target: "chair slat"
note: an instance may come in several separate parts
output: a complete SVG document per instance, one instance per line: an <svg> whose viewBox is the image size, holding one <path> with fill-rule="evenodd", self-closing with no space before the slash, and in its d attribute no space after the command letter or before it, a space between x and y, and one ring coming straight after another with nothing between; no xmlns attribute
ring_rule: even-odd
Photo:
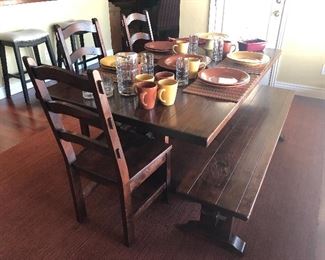
<svg viewBox="0 0 325 260"><path fill-rule="evenodd" d="M76 61L84 56L89 55L97 55L97 56L102 54L102 53L100 48L92 47L82 47L78 49L71 54L70 57L72 63L76 62Z"/></svg>
<svg viewBox="0 0 325 260"><path fill-rule="evenodd" d="M89 124L98 128L102 128L101 122L98 114L93 112L89 110L73 104L62 101L51 100L51 101L46 102L49 111L56 113L59 113L68 115L79 119Z"/></svg>
<svg viewBox="0 0 325 260"><path fill-rule="evenodd" d="M126 21L126 25L129 26L132 22L136 20L144 22L147 22L147 19L145 15L140 13L130 13L132 14L128 15L125 21Z"/></svg>
<svg viewBox="0 0 325 260"><path fill-rule="evenodd" d="M63 35L65 38L69 38L71 35L81 33L81 32L84 33L88 32L91 33L95 33L96 31L96 29L94 25L91 21L83 21L82 23L78 22L70 24L70 25L63 30Z"/></svg>
<svg viewBox="0 0 325 260"><path fill-rule="evenodd" d="M103 144L105 143L97 140L95 140L83 135L69 131L61 129L58 129L57 132L58 137L63 140L74 143L78 144L89 149L95 150L105 155L111 155L113 154L112 149L109 149L109 147Z"/></svg>
<svg viewBox="0 0 325 260"><path fill-rule="evenodd" d="M131 38L130 39L131 46L132 45L137 41L141 39L144 40L149 40L150 42L150 38L149 34L141 32L139 32L134 34L133 34Z"/></svg>

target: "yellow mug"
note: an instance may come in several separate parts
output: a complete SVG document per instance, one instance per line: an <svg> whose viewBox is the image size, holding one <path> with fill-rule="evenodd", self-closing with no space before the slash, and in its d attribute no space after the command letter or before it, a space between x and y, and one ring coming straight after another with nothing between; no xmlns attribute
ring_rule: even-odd
<svg viewBox="0 0 325 260"><path fill-rule="evenodd" d="M176 40L176 44L172 47L174 53L179 54L187 54L188 52L188 50L189 42L184 41L180 40Z"/></svg>
<svg viewBox="0 0 325 260"><path fill-rule="evenodd" d="M199 70L200 68L204 68L206 65L206 63L205 62L201 62L200 58L194 57L190 57L189 60L189 78L192 79L196 78Z"/></svg>
<svg viewBox="0 0 325 260"><path fill-rule="evenodd" d="M177 93L178 84L177 80L171 79L163 79L158 81L159 88L158 93L158 98L161 102L162 104L166 106L170 106L174 104L175 102L176 97Z"/></svg>
<svg viewBox="0 0 325 260"><path fill-rule="evenodd" d="M135 76L135 81L138 82L144 82L142 81L150 82L154 82L155 78L154 76L146 73L142 73L144 74L139 74Z"/></svg>

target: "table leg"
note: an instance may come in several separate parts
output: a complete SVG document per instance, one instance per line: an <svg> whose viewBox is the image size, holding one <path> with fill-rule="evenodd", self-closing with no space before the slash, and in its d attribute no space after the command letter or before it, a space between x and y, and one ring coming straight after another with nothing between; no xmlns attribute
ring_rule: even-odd
<svg viewBox="0 0 325 260"><path fill-rule="evenodd" d="M212 239L219 243L223 246L237 253L242 254L244 253L246 242L236 235L232 234L233 217L229 215L222 214L218 211L206 206L202 206L201 211L200 220L196 221L190 221L185 224L177 225L182 230L186 231L195 232L207 236Z"/></svg>

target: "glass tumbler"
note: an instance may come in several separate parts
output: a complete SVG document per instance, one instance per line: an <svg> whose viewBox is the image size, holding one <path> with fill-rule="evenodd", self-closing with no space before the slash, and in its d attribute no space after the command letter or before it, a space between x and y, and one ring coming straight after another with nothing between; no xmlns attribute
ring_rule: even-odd
<svg viewBox="0 0 325 260"><path fill-rule="evenodd" d="M213 45L212 56L212 60L216 62L218 62L222 60L223 58L223 47L224 43L223 38L219 37L213 40Z"/></svg>
<svg viewBox="0 0 325 260"><path fill-rule="evenodd" d="M138 54L139 64L139 68L138 73L141 74L147 74L154 75L154 54L145 52L143 53Z"/></svg>
<svg viewBox="0 0 325 260"><path fill-rule="evenodd" d="M188 85L189 77L189 58L179 57L176 62L176 77L179 86L183 86Z"/></svg>
<svg viewBox="0 0 325 260"><path fill-rule="evenodd" d="M113 96L114 90L114 86L112 78L110 74L106 72L102 71L100 73L102 80L102 85L104 89L106 96L109 97Z"/></svg>
<svg viewBox="0 0 325 260"><path fill-rule="evenodd" d="M118 91L121 95L126 96L131 96L136 94L135 91L133 83L138 72L137 64L137 53L133 52L122 52L116 54L116 67L118 86Z"/></svg>
<svg viewBox="0 0 325 260"><path fill-rule="evenodd" d="M198 47L199 39L197 35L190 35L189 38L189 44L188 53L191 54L198 54Z"/></svg>

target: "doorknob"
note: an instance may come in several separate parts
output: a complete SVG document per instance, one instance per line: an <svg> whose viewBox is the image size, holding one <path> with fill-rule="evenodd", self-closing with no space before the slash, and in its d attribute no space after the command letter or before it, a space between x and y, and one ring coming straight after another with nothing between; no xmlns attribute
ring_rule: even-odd
<svg viewBox="0 0 325 260"><path fill-rule="evenodd" d="M273 12L273 14L275 17L279 17L280 16L280 12L281 11L277 10Z"/></svg>

